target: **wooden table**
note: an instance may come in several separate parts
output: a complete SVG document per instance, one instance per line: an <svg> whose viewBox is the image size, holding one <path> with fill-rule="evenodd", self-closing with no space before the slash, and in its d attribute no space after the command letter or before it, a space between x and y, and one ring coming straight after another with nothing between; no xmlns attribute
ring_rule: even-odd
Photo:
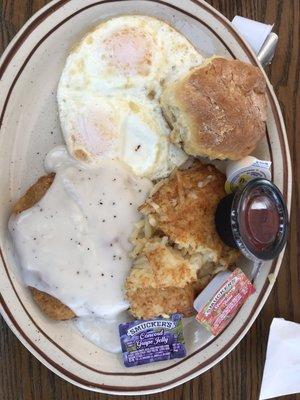
<svg viewBox="0 0 300 400"><path fill-rule="evenodd" d="M269 70L269 76L279 100L285 118L290 146L294 177L294 187L290 238L279 277L265 306L250 331L234 351L215 367L198 378L179 387L164 393L151 396L140 396L139 399L184 400L238 400L258 399L266 351L269 327L273 317L281 317L300 323L300 186L298 182L300 178L300 26L300 0L210 0L209 2L231 20L237 14L264 22L271 23L275 22L275 31L279 33L280 40L275 58ZM89 393L67 383L53 374L30 354L14 336L0 316L0 400L71 400L112 399L112 396ZM50 0L0 0L1 21L0 46L2 51L19 29L31 15ZM300 395L284 397L284 399L300 399Z"/></svg>

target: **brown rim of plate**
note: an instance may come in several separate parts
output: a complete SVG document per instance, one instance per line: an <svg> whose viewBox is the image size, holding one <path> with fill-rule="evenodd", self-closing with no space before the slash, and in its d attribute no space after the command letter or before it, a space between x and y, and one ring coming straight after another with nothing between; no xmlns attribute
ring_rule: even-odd
<svg viewBox="0 0 300 400"><path fill-rule="evenodd" d="M267 279L260 294L247 319L231 340L224 345L217 353L198 366L192 369L188 372L172 380L155 385L124 387L103 385L87 381L73 374L57 364L38 348L24 332L15 319L0 292L0 303L11 323L32 349L51 366L70 380L91 389L94 388L118 392L122 392L126 391L131 392L161 389L181 381L212 363L228 350L240 336L253 317L269 285ZM0 253L7 276L16 295L22 307L29 318L41 334L67 356L79 364L93 371L104 375L123 376L141 376L153 374L166 371L175 368L207 347L212 344L215 339L191 354L182 360L168 367L153 371L137 373L113 373L97 370L83 363L75 358L49 337L37 324L33 319L25 307L18 294L14 286L5 260L0 247ZM30 34L49 16L72 0L61 0L40 14L29 24L12 46L6 55L0 67L0 80L13 57ZM102 4L128 0L105 0L93 3L78 10L74 13L66 18L49 31L37 44L32 50L17 73L10 87L1 113L0 122L1 128L7 105L15 85L28 62L41 44L55 31L66 22L78 14L92 7ZM284 129L281 124L276 103L273 95L267 85L267 93L279 134L280 145L283 158L283 197L287 201L287 187L288 156L286 153L284 134ZM216 10L204 3L192 0L191 1L211 14L233 35L254 65L259 66L258 62L251 52L246 44L236 32L228 21ZM226 48L233 58L235 58L233 53L223 40L212 28L199 18L176 6L160 0L150 0L151 2L162 4L182 13L197 21L208 28ZM271 160L273 158L269 135L267 131L267 139ZM274 272L277 264L277 258L271 265L270 273Z"/></svg>

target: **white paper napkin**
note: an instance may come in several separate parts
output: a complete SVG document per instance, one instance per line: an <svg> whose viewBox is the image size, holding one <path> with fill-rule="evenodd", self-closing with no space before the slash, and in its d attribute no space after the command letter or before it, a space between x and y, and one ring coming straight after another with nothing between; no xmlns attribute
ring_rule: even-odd
<svg viewBox="0 0 300 400"><path fill-rule="evenodd" d="M300 393L300 324L288 321L278 318L274 318L270 328L265 365L260 396L260 400L269 399L274 397L297 393Z"/></svg>
<svg viewBox="0 0 300 400"><path fill-rule="evenodd" d="M272 30L273 26L266 24L253 20L248 19L240 16L235 16L232 22L233 25L240 34L250 45L255 53L258 54L266 39Z"/></svg>

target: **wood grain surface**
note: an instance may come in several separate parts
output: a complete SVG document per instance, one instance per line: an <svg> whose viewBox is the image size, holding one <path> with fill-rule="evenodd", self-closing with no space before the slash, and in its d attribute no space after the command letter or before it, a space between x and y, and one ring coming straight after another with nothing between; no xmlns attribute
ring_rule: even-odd
<svg viewBox="0 0 300 400"><path fill-rule="evenodd" d="M164 393L150 396L139 396L138 399L165 400L220 400L258 400L264 364L269 327L273 317L282 317L300 323L300 206L299 202L300 190L300 113L300 0L212 0L208 2L222 12L227 18L232 19L236 14L268 23L275 23L275 30L279 35L279 44L274 61L268 70L269 76L279 100L285 118L292 158L294 185L290 238L279 277L266 304L257 320L247 335L231 354L216 366L201 376L179 387ZM0 316L0 400L98 400L113 399L114 396L101 395L84 391L63 381L48 370L27 351L15 337ZM1 25L0 40L0 52L4 49L19 29L32 14L48 2L47 0L0 0ZM300 395L282 397L284 399L300 399Z"/></svg>

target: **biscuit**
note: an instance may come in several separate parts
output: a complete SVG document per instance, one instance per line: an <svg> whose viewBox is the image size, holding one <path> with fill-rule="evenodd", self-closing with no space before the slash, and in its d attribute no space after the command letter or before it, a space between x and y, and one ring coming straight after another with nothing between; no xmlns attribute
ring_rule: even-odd
<svg viewBox="0 0 300 400"><path fill-rule="evenodd" d="M161 106L166 117L173 130L171 136L171 140L184 148L187 153L194 156L203 156L212 159L225 159L238 160L250 154L255 148L260 139L264 136L266 129L266 81L259 68L238 60L229 60L218 57L213 57L200 66L193 69L185 76L166 88L161 96Z"/></svg>

